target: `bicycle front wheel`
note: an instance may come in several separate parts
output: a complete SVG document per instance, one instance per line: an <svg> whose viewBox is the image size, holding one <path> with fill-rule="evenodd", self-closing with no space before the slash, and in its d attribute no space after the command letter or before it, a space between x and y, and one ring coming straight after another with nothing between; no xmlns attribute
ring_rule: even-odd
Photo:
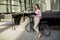
<svg viewBox="0 0 60 40"><path fill-rule="evenodd" d="M25 28L26 31L29 32L33 32L34 28L33 30L33 23L28 23Z"/></svg>

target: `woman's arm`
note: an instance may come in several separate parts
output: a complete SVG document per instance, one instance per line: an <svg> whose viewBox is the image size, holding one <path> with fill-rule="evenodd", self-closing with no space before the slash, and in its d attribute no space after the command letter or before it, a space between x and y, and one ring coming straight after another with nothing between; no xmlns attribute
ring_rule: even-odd
<svg viewBox="0 0 60 40"><path fill-rule="evenodd" d="M41 17L42 15L41 16L41 11L39 10L35 13L37 14L36 17Z"/></svg>

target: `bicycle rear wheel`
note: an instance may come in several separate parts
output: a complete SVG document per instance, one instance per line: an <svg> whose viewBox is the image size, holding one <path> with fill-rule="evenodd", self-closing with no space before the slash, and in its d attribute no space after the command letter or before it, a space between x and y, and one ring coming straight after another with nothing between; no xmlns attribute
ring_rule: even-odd
<svg viewBox="0 0 60 40"><path fill-rule="evenodd" d="M43 24L39 26L42 27L43 27L43 32L42 30L43 35L48 36L50 35L50 30L47 24Z"/></svg>

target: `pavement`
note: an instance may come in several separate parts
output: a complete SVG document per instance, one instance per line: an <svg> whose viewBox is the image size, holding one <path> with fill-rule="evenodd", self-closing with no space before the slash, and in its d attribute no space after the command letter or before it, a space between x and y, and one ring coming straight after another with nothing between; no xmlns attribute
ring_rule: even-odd
<svg viewBox="0 0 60 40"><path fill-rule="evenodd" d="M5 26L7 25L4 26L0 26L0 40L60 40L60 30L51 30L50 36L46 36L42 35L42 37L38 39L38 38L35 37L35 32L32 32L30 33L25 30L25 27L28 22L27 18L24 23L23 21L20 25L10 26ZM17 29L12 29L14 27ZM9 22L6 24L10 23L12 22ZM6 23L6 22L5 21L5 23ZM1 22L0 24L1 25ZM2 22L2 24L3 24L3 23Z"/></svg>

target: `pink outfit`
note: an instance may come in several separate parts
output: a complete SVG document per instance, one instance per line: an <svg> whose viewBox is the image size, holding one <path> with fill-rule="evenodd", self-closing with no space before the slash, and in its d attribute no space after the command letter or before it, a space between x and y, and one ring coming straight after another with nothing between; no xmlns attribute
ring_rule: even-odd
<svg viewBox="0 0 60 40"><path fill-rule="evenodd" d="M39 9L34 12L38 15L35 16L36 19L41 19L41 15L42 17L41 12Z"/></svg>
<svg viewBox="0 0 60 40"><path fill-rule="evenodd" d="M41 16L41 11L39 9L34 12L38 15L34 16L34 29L38 34L39 32L39 30L38 25L40 21L42 14Z"/></svg>

